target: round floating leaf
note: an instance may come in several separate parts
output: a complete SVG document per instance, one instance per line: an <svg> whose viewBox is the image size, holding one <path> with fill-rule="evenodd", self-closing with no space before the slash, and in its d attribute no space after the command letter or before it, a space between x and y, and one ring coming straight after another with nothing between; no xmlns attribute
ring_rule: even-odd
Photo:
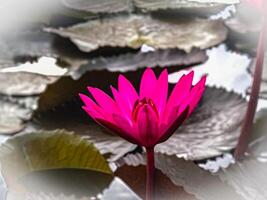
<svg viewBox="0 0 267 200"><path fill-rule="evenodd" d="M1 81L0 88L0 92L1 94L12 95L23 96L36 95L42 93L45 89L47 85L52 83L58 79L58 77L46 76L25 72L9 72L3 73L4 72L0 73L0 83Z"/></svg>
<svg viewBox="0 0 267 200"><path fill-rule="evenodd" d="M112 174L112 173L105 159L93 145L86 140L69 132L59 130L57 131L41 131L34 133L29 133L16 136L8 140L0 146L0 155L1 169L6 182L9 187L17 186L17 179L30 173L30 172L44 170L67 169L84 169L107 174Z"/></svg>
<svg viewBox="0 0 267 200"><path fill-rule="evenodd" d="M200 168L193 162L180 159L175 156L170 156L157 153L155 155L155 167L161 171L165 175L176 185L182 187L186 193L193 195L195 199L202 200L212 200L216 199L220 200L229 199L239 200L243 200L239 194L231 187L224 182L220 180L217 174L210 174L209 172L205 171ZM133 166L145 165L145 154L140 154L130 154L125 157L121 159L116 163L120 166L122 165ZM222 189L224 191L224 195L222 197L221 193Z"/></svg>
<svg viewBox="0 0 267 200"><path fill-rule="evenodd" d="M194 113L174 134L170 139L163 143L157 145L155 151L170 155L177 155L178 157L182 157L188 160L199 160L211 157L217 156L232 149L236 146L240 133L240 129L247 107L247 101L239 95L232 92L227 92L223 89L211 88L206 88L202 101Z"/></svg>
<svg viewBox="0 0 267 200"><path fill-rule="evenodd" d="M190 0L189 1L183 0L169 0L165 1L157 0L100 0L96 1L90 0L62 0L62 3L69 8L82 11L86 11L92 13L109 13L126 12L130 12L137 8L143 11L153 11L157 10L176 9L186 8L187 9L195 9L202 8L207 10L207 9L220 7L225 4L231 4L238 3L238 0L214 0L210 1Z"/></svg>
<svg viewBox="0 0 267 200"><path fill-rule="evenodd" d="M181 9L181 8L185 9L185 8L190 9L205 8L207 11L209 8L213 8L221 6L224 4L234 4L240 2L237 0L214 0L210 1L196 0L169 0L165 1L157 0L134 0L136 6L141 9L151 11L169 9Z"/></svg>
<svg viewBox="0 0 267 200"><path fill-rule="evenodd" d="M225 40L227 35L227 30L221 21L201 19L181 18L173 20L167 19L158 19L142 15L130 15L128 16L118 16L109 18L93 20L70 27L57 29L53 28L46 28L45 31L56 33L64 37L70 38L82 51L89 52L97 49L101 47L128 47L136 49L145 44L157 49L177 48L189 52L194 48L205 49L218 44Z"/></svg>
<svg viewBox="0 0 267 200"><path fill-rule="evenodd" d="M154 52L131 54L127 54L118 56L110 57L106 57L108 58L103 57L92 59L87 63L82 65L77 69L72 70L69 74L75 79L79 78L84 74L89 71L96 70L102 70L107 69L110 71L122 71L122 72L135 70L139 68L143 68L148 66L152 67L161 66L159 67L178 66L184 66L193 65L205 62L207 58L206 53L203 51L194 49L191 53L185 53L181 51L175 49L173 50L159 50Z"/></svg>
<svg viewBox="0 0 267 200"><path fill-rule="evenodd" d="M100 0L96 1L92 0L62 0L62 3L66 6L72 9L74 9L84 11L95 13L113 13L125 11L131 11L132 9L132 0Z"/></svg>
<svg viewBox="0 0 267 200"><path fill-rule="evenodd" d="M24 193L12 190L9 190L7 194L7 200L63 200L88 200L97 199L100 195L102 200L118 199L141 200L122 180L117 177L112 179L105 174L97 174L93 175L84 170L83 171L79 171L67 171L71 173L70 175L65 172L59 171L59 175L54 172L42 172L38 174L34 173L22 178L21 184L25 183L25 187L34 187L29 188L32 192L24 192ZM53 192L56 183L62 184L60 188L57 188L61 191ZM41 191L33 192L33 189L41 188ZM44 184L44 180L47 184L48 181L52 181L50 185ZM43 189L47 189L50 191L44 191ZM58 177L61 180L57 180ZM71 196L69 194L72 192ZM73 181L70 179L73 178Z"/></svg>
<svg viewBox="0 0 267 200"><path fill-rule="evenodd" d="M25 121L29 120L31 118L32 110L22 105L11 101L13 100L6 98L3 97L5 96L0 96L0 114L1 112L0 119L0 134L13 134L18 132L24 129L25 125Z"/></svg>
<svg viewBox="0 0 267 200"><path fill-rule="evenodd" d="M183 188L181 187L176 186L167 176L163 174L160 170L156 169L154 174L155 194L155 199L160 200L158 199L170 200L174 199L189 200L197 200L194 196L189 194L185 192ZM145 199L146 187L146 168L144 165L140 166L127 166L125 165L116 170L115 174L123 180L138 194L143 198L141 199ZM131 174L131 176L128 175Z"/></svg>

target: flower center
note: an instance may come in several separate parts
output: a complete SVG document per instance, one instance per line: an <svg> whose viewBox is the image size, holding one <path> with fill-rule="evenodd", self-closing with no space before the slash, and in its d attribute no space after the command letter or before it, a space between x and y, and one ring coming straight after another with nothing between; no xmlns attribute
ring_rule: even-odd
<svg viewBox="0 0 267 200"><path fill-rule="evenodd" d="M135 104L134 105L132 113L132 117L133 121L137 122L137 119L139 112L140 111L142 107L147 106L151 107L152 109L155 113L158 118L159 116L159 114L156 106L152 100L153 99L148 98L144 98L140 100L136 100Z"/></svg>

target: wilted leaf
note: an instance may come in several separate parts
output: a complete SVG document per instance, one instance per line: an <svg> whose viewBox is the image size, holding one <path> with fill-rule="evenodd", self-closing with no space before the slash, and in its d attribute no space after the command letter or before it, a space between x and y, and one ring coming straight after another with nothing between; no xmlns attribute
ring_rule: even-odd
<svg viewBox="0 0 267 200"><path fill-rule="evenodd" d="M156 146L156 151L162 153L170 155L175 155L179 157L182 157L188 160L199 160L211 157L217 156L232 149L236 146L240 133L240 128L246 111L247 105L246 100L240 96L232 92L227 92L223 89L210 88L206 88L202 101L194 113L175 133L170 139L163 143Z"/></svg>
<svg viewBox="0 0 267 200"><path fill-rule="evenodd" d="M106 69L110 71L122 71L122 72L135 70L139 68L148 66L152 67L159 66L163 67L172 66L184 66L193 65L197 64L202 63L207 59L205 52L194 49L192 52L187 54L182 51L176 50L159 50L155 52L141 53L133 54L131 53L123 55L105 58L105 57L96 58L91 59L88 63L82 65L77 69L75 69L69 73L75 79L80 78L85 72L95 70L101 70Z"/></svg>
<svg viewBox="0 0 267 200"><path fill-rule="evenodd" d="M227 30L221 21L214 21L203 19L180 18L175 20L161 19L153 18L149 16L137 15L131 15L127 16L119 16L97 20L93 20L70 27L57 29L51 28L46 28L45 31L56 33L64 37L70 38L82 51L89 52L97 49L101 47L128 47L136 49L141 47L144 44L148 45L156 49L160 49L177 48L189 52L195 47L196 48L204 49L221 43L227 37Z"/></svg>

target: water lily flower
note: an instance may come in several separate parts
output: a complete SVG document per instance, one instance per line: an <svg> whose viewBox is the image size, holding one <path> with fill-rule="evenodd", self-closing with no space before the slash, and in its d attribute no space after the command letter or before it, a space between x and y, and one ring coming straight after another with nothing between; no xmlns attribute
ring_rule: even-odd
<svg viewBox="0 0 267 200"><path fill-rule="evenodd" d="M152 69L147 68L143 74L140 86L139 95L130 82L122 75L119 76L118 83L118 90L111 86L111 90L113 94L114 99L109 96L99 89L92 87L87 87L94 99L90 98L84 94L80 94L80 97L86 106L82 107L96 122L118 134L118 135L132 143L146 147L153 147L157 144L163 142L168 139L184 120L191 115L201 97L204 90L206 77L203 77L196 85L192 87L192 82L194 74L193 71L187 75L184 75L176 85L168 99L168 75L167 70L164 70L157 79Z"/></svg>
<svg viewBox="0 0 267 200"><path fill-rule="evenodd" d="M151 68L147 68L143 74L140 85L139 94L130 82L121 74L118 79L118 90L111 86L113 98L108 95L98 88L92 87L87 87L93 98L91 98L83 94L79 94L85 105L82 107L96 122L117 134L129 142L145 147L147 151L147 159L148 163L147 168L148 177L147 182L147 199L151 199L153 188L154 154L154 148L156 144L166 141L183 122L187 118L191 115L200 100L205 89L206 76L203 76L199 82L193 86L192 83L194 75L193 71L186 75L183 75L175 86L172 92L168 95L168 73L166 69L162 71L158 79Z"/></svg>

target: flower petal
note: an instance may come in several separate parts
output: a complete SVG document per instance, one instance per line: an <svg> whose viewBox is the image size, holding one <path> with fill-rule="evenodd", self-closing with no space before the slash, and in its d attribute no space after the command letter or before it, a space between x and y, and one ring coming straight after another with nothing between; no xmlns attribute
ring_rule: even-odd
<svg viewBox="0 0 267 200"><path fill-rule="evenodd" d="M141 144L135 137L134 138L132 134L127 131L126 131L121 127L116 124L101 118L95 120L104 127L110 130L114 133L119 135L119 136L132 143L139 145L141 145Z"/></svg>
<svg viewBox="0 0 267 200"><path fill-rule="evenodd" d="M157 140L159 132L158 125L158 121L157 116L155 112L150 106L146 105L140 109L137 117L137 121L139 137L145 147L151 147L155 145L156 145Z"/></svg>
<svg viewBox="0 0 267 200"><path fill-rule="evenodd" d="M154 102L157 108L159 115L160 118L162 118L163 114L165 108L168 95L168 73L166 69L160 74L158 81L157 79L157 83L152 99Z"/></svg>
<svg viewBox="0 0 267 200"><path fill-rule="evenodd" d="M129 110L132 110L133 107L135 102L138 98L138 95L135 89L128 79L127 79L122 75L120 75L118 81L118 90L120 94L121 98L123 98L126 103L126 106L128 106Z"/></svg>
<svg viewBox="0 0 267 200"><path fill-rule="evenodd" d="M189 74L182 76L178 82L175 86L167 102L167 103L164 115L165 121L165 123L169 123L165 120L169 119L170 112L172 112L172 110L182 103L182 102L188 95L192 86L192 83L194 75L194 71L191 71Z"/></svg>
<svg viewBox="0 0 267 200"><path fill-rule="evenodd" d="M95 103L92 99L85 95L80 93L79 95L82 101L84 102L85 106L81 107L93 118L98 117L102 117L104 116L103 113L102 109Z"/></svg>
<svg viewBox="0 0 267 200"><path fill-rule="evenodd" d="M97 118L105 118L99 110L95 109L90 109L90 107L83 106L82 108L88 115L94 119Z"/></svg>
<svg viewBox="0 0 267 200"><path fill-rule="evenodd" d="M175 106L175 107L180 104L183 99L183 97L187 95L189 92L192 86L192 83L194 75L194 71L191 71L190 73L180 78L180 79L176 85L175 86L168 100L168 104L171 106Z"/></svg>
<svg viewBox="0 0 267 200"><path fill-rule="evenodd" d="M196 107L202 96L205 90L205 88L206 76L203 76L199 82L195 85L191 91L190 95L189 99L190 97L189 108L190 106L188 116L190 116Z"/></svg>
<svg viewBox="0 0 267 200"><path fill-rule="evenodd" d="M112 113L116 113L118 111L117 106L112 98L105 93L101 90L97 88L89 87L88 88L89 92L90 92L99 106L106 112Z"/></svg>
<svg viewBox="0 0 267 200"><path fill-rule="evenodd" d="M115 88L111 86L111 90L113 94L113 96L118 106L121 111L121 113L127 121L131 124L132 124L131 117L131 111L129 105L128 103L127 105L127 99L124 98L120 95L122 94L118 92Z"/></svg>
<svg viewBox="0 0 267 200"><path fill-rule="evenodd" d="M150 98L151 98L157 83L157 80L155 75L152 69L151 68L147 68L143 74L140 85L140 92L139 90L140 97L141 99L145 97Z"/></svg>
<svg viewBox="0 0 267 200"><path fill-rule="evenodd" d="M181 113L180 112L178 116L172 123L166 124L162 124L160 128L161 132L161 134L157 142L158 143L160 143L166 141L175 131L175 130L179 128L179 127L184 121L187 117L189 111L189 107L186 107ZM178 111L179 113L179 108L175 108L177 113Z"/></svg>

